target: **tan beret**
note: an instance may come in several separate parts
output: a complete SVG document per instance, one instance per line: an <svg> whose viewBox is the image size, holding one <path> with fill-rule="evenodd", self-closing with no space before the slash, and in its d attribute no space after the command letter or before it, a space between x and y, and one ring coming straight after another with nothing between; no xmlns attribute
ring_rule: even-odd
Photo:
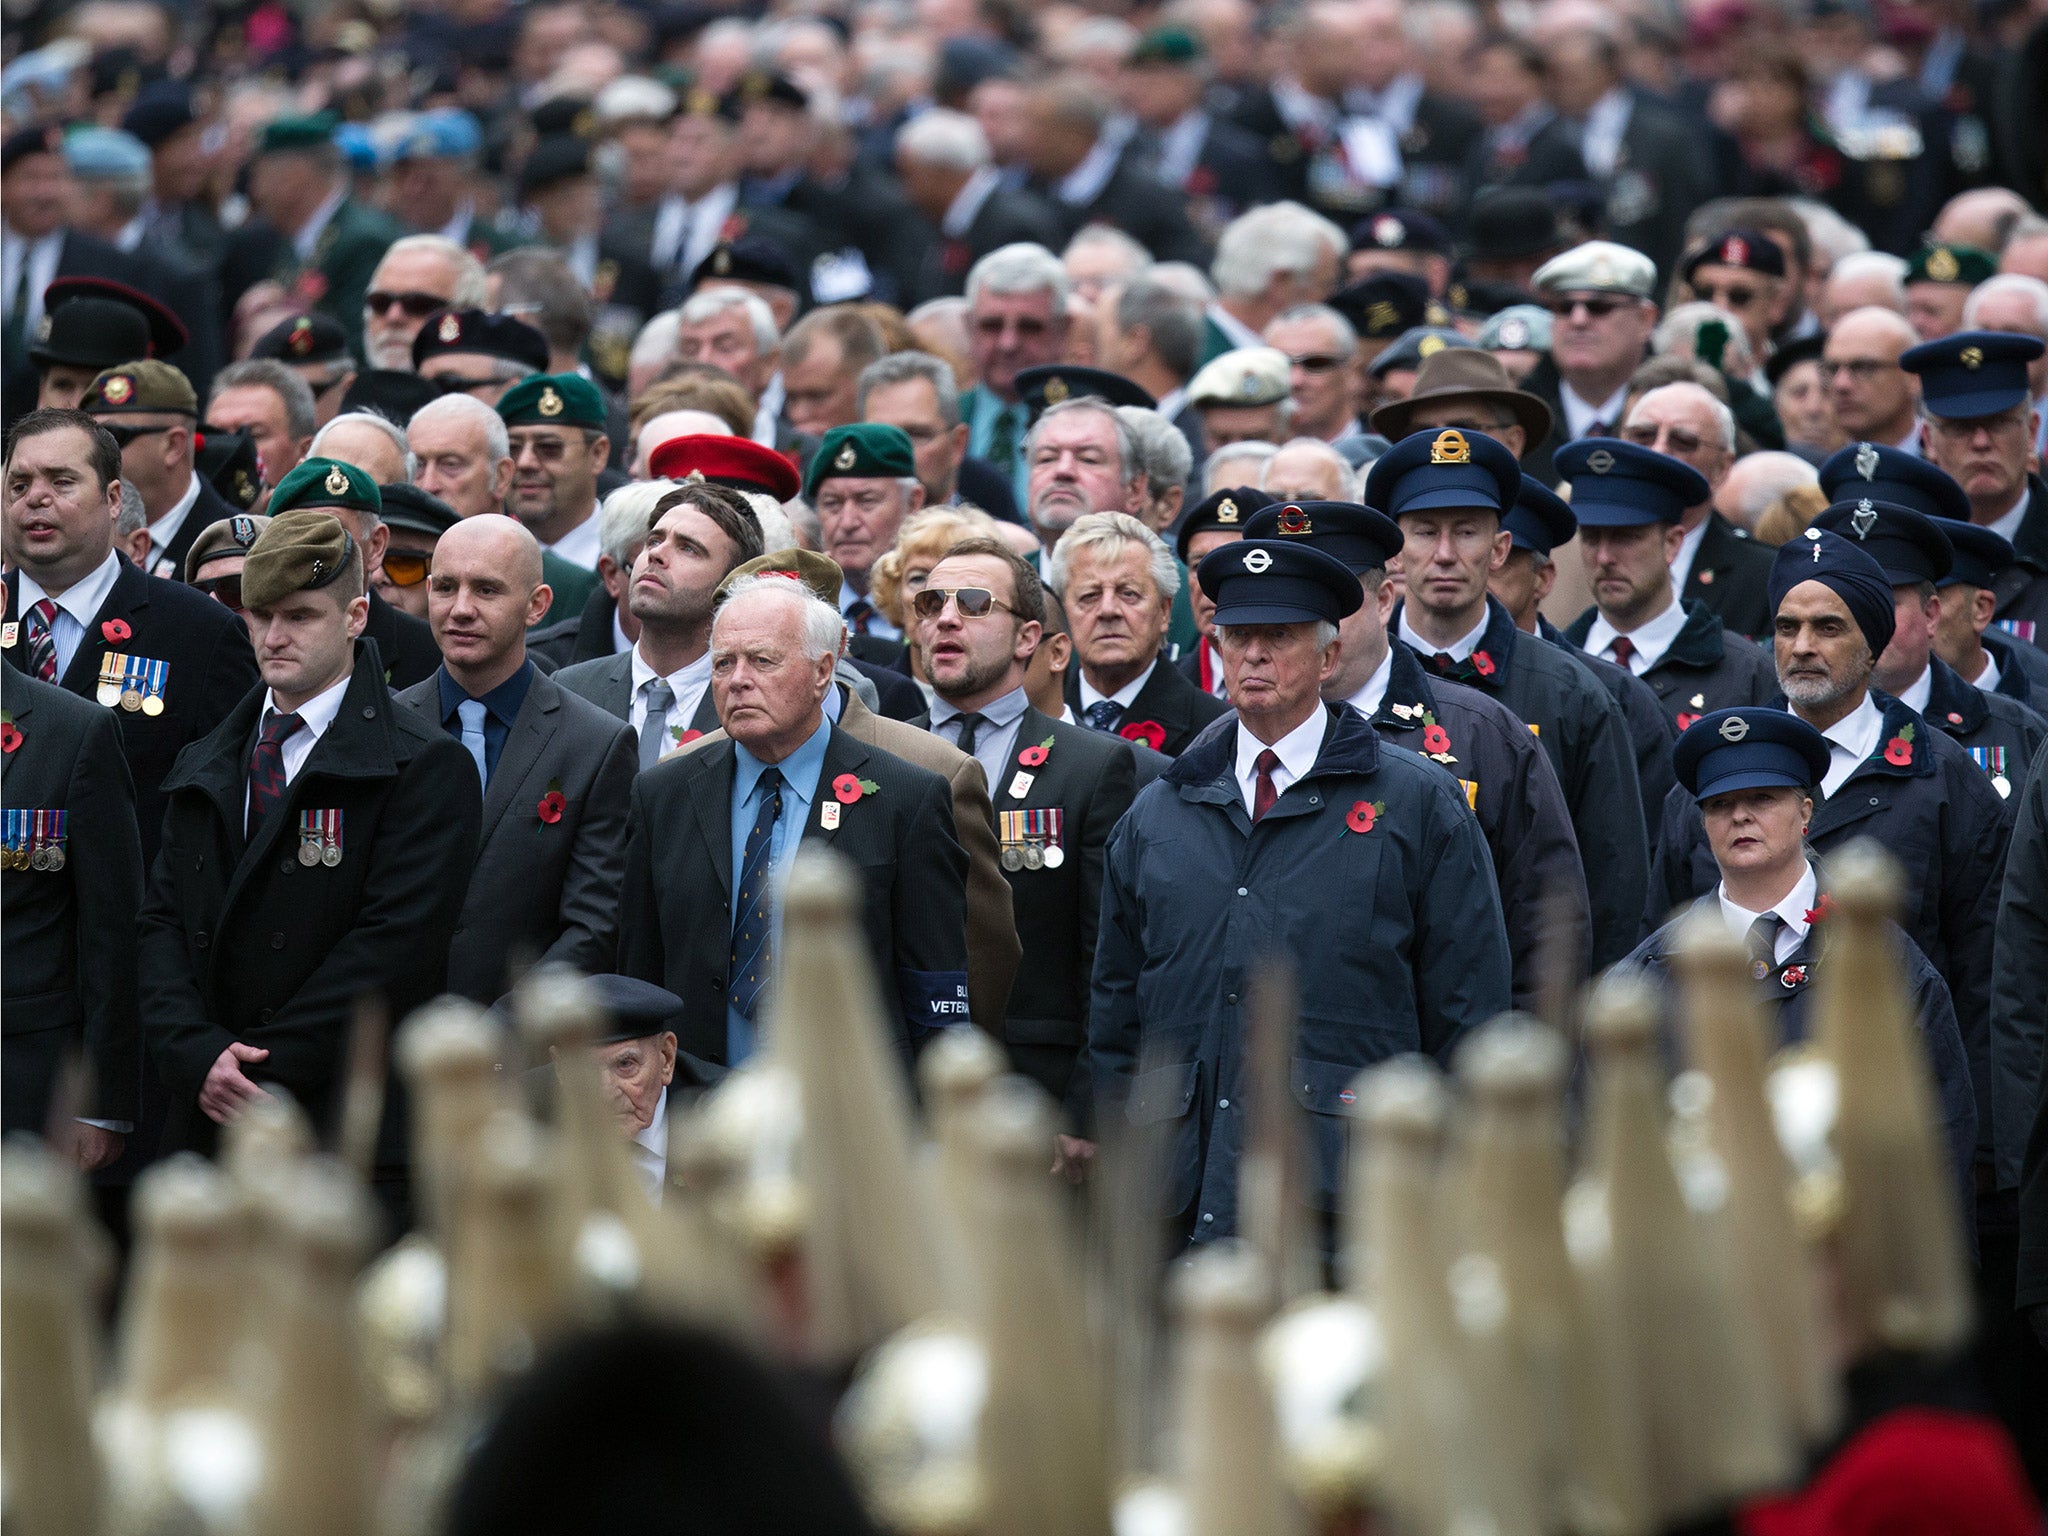
<svg viewBox="0 0 2048 1536"><path fill-rule="evenodd" d="M716 595L722 599L735 583L748 577L767 574L794 575L813 593L837 610L843 581L843 573L839 565L824 555L795 547L762 554L734 568L719 584Z"/></svg>
<svg viewBox="0 0 2048 1536"><path fill-rule="evenodd" d="M268 516L239 513L209 525L195 538L186 555L183 574L185 581L191 582L202 565L212 558L248 553L271 520Z"/></svg>
<svg viewBox="0 0 2048 1536"><path fill-rule="evenodd" d="M340 578L354 554L354 543L342 523L330 513L310 509L289 511L271 519L248 552L241 580L245 606L256 609L269 608L296 591L322 589Z"/></svg>

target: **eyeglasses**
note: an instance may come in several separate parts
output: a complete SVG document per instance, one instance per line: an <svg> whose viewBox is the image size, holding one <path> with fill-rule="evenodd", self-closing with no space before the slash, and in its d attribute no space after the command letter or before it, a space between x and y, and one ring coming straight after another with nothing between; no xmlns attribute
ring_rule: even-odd
<svg viewBox="0 0 2048 1536"><path fill-rule="evenodd" d="M1324 353L1289 357L1289 361L1291 365L1310 373L1323 373L1331 371L1343 365L1348 360L1344 355Z"/></svg>
<svg viewBox="0 0 2048 1536"><path fill-rule="evenodd" d="M541 462L553 463L561 461L567 456L568 444L563 438L552 436L525 437L513 437L510 442L510 455L516 460L529 448Z"/></svg>
<svg viewBox="0 0 2048 1536"><path fill-rule="evenodd" d="M116 443L122 449L141 438L170 431L184 424L169 424L150 426L127 426L102 421L101 426Z"/></svg>
<svg viewBox="0 0 2048 1536"><path fill-rule="evenodd" d="M1818 365L1823 380L1831 381L1839 374L1846 373L1859 383L1867 382L1883 373L1898 371L1896 363L1884 360L1860 359L1838 361L1823 358Z"/></svg>
<svg viewBox="0 0 2048 1536"><path fill-rule="evenodd" d="M244 610L242 594L242 575L236 574L198 580L191 583L195 588L238 614Z"/></svg>
<svg viewBox="0 0 2048 1536"><path fill-rule="evenodd" d="M340 370L323 380L308 379L309 386L316 396L342 385L354 377L350 370Z"/></svg>
<svg viewBox="0 0 2048 1536"><path fill-rule="evenodd" d="M1636 300L1619 297L1596 295L1556 296L1545 301L1545 306L1553 316L1561 319L1570 318L1582 308L1593 321L1603 319L1618 310L1635 307Z"/></svg>
<svg viewBox="0 0 2048 1536"><path fill-rule="evenodd" d="M426 580L431 571L431 555L421 551L387 549L381 561L381 568L385 576L396 586L406 588L414 587Z"/></svg>
<svg viewBox="0 0 2048 1536"><path fill-rule="evenodd" d="M1992 416L1981 417L1947 418L1930 415L1925 418L1931 433L1947 441L1962 444L1972 441L1980 429L1994 438L2016 429L2024 431L2029 419L2029 408L2023 407Z"/></svg>
<svg viewBox="0 0 2048 1536"><path fill-rule="evenodd" d="M1681 457L1698 452L1705 445L1705 439L1690 430L1679 428L1662 429L1668 453ZM1660 427L1645 424L1624 426L1621 435L1629 442L1642 447L1655 447L1660 433Z"/></svg>
<svg viewBox="0 0 2048 1536"><path fill-rule="evenodd" d="M973 323L974 330L985 337L992 339L1000 337L1006 330L1013 329L1018 336L1024 338L1038 338L1047 335L1051 327L1046 320L1035 318L989 317L977 318Z"/></svg>
<svg viewBox="0 0 2048 1536"><path fill-rule="evenodd" d="M1759 297L1759 290L1748 285L1734 284L1722 286L1703 286L1695 290L1695 297L1734 309L1746 308Z"/></svg>
<svg viewBox="0 0 2048 1536"><path fill-rule="evenodd" d="M381 317L386 315L396 305L408 318L423 319L437 311L448 307L450 301L443 296L416 291L396 292L373 290L365 295L364 305L367 313Z"/></svg>
<svg viewBox="0 0 2048 1536"><path fill-rule="evenodd" d="M999 608L1014 614L1015 610L995 597L991 590L981 587L941 588L926 586L912 597L912 610L920 619L938 619L943 613L950 599L955 605L963 618L980 618Z"/></svg>

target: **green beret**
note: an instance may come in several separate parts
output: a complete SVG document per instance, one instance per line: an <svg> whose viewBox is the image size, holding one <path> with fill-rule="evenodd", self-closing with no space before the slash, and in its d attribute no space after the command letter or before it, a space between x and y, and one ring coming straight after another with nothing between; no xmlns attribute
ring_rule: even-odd
<svg viewBox="0 0 2048 1536"><path fill-rule="evenodd" d="M835 477L872 478L913 478L916 472L913 446L907 434L896 426L879 423L858 423L829 429L810 462L804 488L805 496L814 498L817 486L825 479Z"/></svg>
<svg viewBox="0 0 2048 1536"><path fill-rule="evenodd" d="M532 375L511 386L500 399L496 409L507 426L540 425L570 425L603 431L606 423L605 398L595 384L576 373Z"/></svg>
<svg viewBox="0 0 2048 1536"><path fill-rule="evenodd" d="M81 398L80 408L93 415L166 412L198 417L198 404L195 390L184 373L170 363L155 359L145 359L106 369L96 377Z"/></svg>
<svg viewBox="0 0 2048 1536"><path fill-rule="evenodd" d="M337 507L363 511L382 517L382 498L376 483L361 469L333 458L315 457L306 459L284 477L273 492L266 510L273 519L294 508Z"/></svg>
<svg viewBox="0 0 2048 1536"><path fill-rule="evenodd" d="M1180 26L1163 26L1146 33L1136 45L1127 62L1131 66L1154 64L1182 65L1194 63L1203 57L1203 48L1193 33Z"/></svg>
<svg viewBox="0 0 2048 1536"><path fill-rule="evenodd" d="M332 112L309 116L287 116L276 118L266 125L258 141L256 154L314 150L332 145L338 121Z"/></svg>
<svg viewBox="0 0 2048 1536"><path fill-rule="evenodd" d="M1944 243L1929 246L1915 253L1910 262L1905 282L1930 282L1974 287L1997 275L1997 259L1989 253L1974 246Z"/></svg>
<svg viewBox="0 0 2048 1536"><path fill-rule="evenodd" d="M355 545L342 523L328 512L300 510L272 517L247 554L241 576L244 604L253 609L269 608L296 591L322 589L337 580L347 568Z"/></svg>

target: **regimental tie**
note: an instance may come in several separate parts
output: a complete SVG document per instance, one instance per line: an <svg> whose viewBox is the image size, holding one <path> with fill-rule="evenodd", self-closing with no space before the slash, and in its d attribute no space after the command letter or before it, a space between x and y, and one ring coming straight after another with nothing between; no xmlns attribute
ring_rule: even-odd
<svg viewBox="0 0 2048 1536"><path fill-rule="evenodd" d="M1255 760L1256 771L1252 820L1255 825L1269 812L1277 800L1278 792L1272 776L1273 770L1280 766L1280 759L1274 750L1268 748L1261 751Z"/></svg>
<svg viewBox="0 0 2048 1536"><path fill-rule="evenodd" d="M1615 663L1633 673L1632 660L1637 652L1632 640L1624 635L1617 635L1611 643L1609 649Z"/></svg>
<svg viewBox="0 0 2048 1536"><path fill-rule="evenodd" d="M772 766L763 772L759 781L760 807L744 847L731 945L728 992L729 1007L752 1022L770 970L772 921L770 906L773 831L780 814L783 776Z"/></svg>
<svg viewBox="0 0 2048 1536"><path fill-rule="evenodd" d="M864 597L858 597L844 610L844 617L853 633L864 636L869 633L876 611L872 604Z"/></svg>
<svg viewBox="0 0 2048 1536"><path fill-rule="evenodd" d="M276 715L273 711L266 719L249 761L248 782L249 805L246 831L251 837L264 818L283 796L287 785L282 753L283 743L299 729L303 722L299 714Z"/></svg>
<svg viewBox="0 0 2048 1536"><path fill-rule="evenodd" d="M1785 922L1776 912L1767 912L1756 918L1747 930L1746 945L1751 959L1753 976L1759 980L1766 979L1776 967L1776 939Z"/></svg>
<svg viewBox="0 0 2048 1536"><path fill-rule="evenodd" d="M1091 729L1105 733L1114 733L1124 713L1124 706L1110 699L1104 699L1086 707L1084 713L1086 721Z"/></svg>
<svg viewBox="0 0 2048 1536"><path fill-rule="evenodd" d="M46 597L30 606L25 617L26 654L27 670L30 675L53 685L57 682L57 648L53 628L58 606L54 600Z"/></svg>

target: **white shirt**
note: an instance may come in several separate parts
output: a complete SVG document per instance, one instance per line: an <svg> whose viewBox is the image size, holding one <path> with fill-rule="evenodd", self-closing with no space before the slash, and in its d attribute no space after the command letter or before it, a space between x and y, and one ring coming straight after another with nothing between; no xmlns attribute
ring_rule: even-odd
<svg viewBox="0 0 2048 1536"><path fill-rule="evenodd" d="M1615 87L1600 98L1587 113L1583 124L1580 145L1583 163L1596 178L1606 179L1613 175L1632 114L1633 98L1625 88Z"/></svg>
<svg viewBox="0 0 2048 1536"><path fill-rule="evenodd" d="M2002 673L1990 650L1986 649L1981 652L1983 659L1983 669L1976 678L1970 680L1973 686L1987 693L1995 693Z"/></svg>
<svg viewBox="0 0 2048 1536"><path fill-rule="evenodd" d="M1160 135L1156 175L1170 187L1181 188L1193 174L1207 139L1210 120L1206 112L1194 107L1185 113Z"/></svg>
<svg viewBox="0 0 2048 1536"><path fill-rule="evenodd" d="M2029 487L2023 484L2011 508L1986 526L2010 542L2014 540L2024 518L2029 499Z"/></svg>
<svg viewBox="0 0 2048 1536"><path fill-rule="evenodd" d="M665 196L657 207L649 259L658 271L676 270L689 275L717 244L719 235L737 205L737 183L727 182L716 186L693 203L677 195Z"/></svg>
<svg viewBox="0 0 2048 1536"><path fill-rule="evenodd" d="M1626 664L1633 675L1640 677L1659 662L1684 626L1686 615L1681 604L1673 599L1660 614L1627 635L1635 650ZM1623 664L1611 654L1611 647L1620 634L1603 614L1596 616L1587 637L1586 650L1591 654Z"/></svg>
<svg viewBox="0 0 2048 1536"><path fill-rule="evenodd" d="M1560 380L1560 402L1564 411L1568 438L1575 440L1586 435L1595 421L1606 423L1610 433L1618 432L1621 422L1621 413L1629 391L1626 382L1604 401L1596 405L1584 401L1567 381Z"/></svg>
<svg viewBox="0 0 2048 1536"><path fill-rule="evenodd" d="M1806 916L1818 903L1817 882L1812 865L1808 862L1799 881L1783 900L1769 910L1781 919L1774 946L1775 963L1782 965L1804 942L1809 926ZM1764 913L1747 910L1731 899L1724 885L1717 888L1717 896L1722 914L1733 930L1746 941L1750 928Z"/></svg>
<svg viewBox="0 0 2048 1536"><path fill-rule="evenodd" d="M1155 405L1155 412L1170 423L1179 415L1187 403L1186 385L1176 387L1158 399Z"/></svg>
<svg viewBox="0 0 2048 1536"><path fill-rule="evenodd" d="M665 1176L666 1154L668 1137L666 1123L667 1100L670 1090L665 1088L649 1125L636 1132L632 1139L632 1154L636 1169L646 1183L648 1196L656 1205L660 1205Z"/></svg>
<svg viewBox="0 0 2048 1536"><path fill-rule="evenodd" d="M786 396L782 373L778 370L770 379L763 391L756 412L751 438L754 443L773 448L775 441L777 425Z"/></svg>
<svg viewBox="0 0 2048 1536"><path fill-rule="evenodd" d="M1411 72L1396 77L1378 94L1360 86L1347 90L1344 96L1344 106L1348 112L1375 117L1403 136L1412 130L1424 87L1421 75Z"/></svg>
<svg viewBox="0 0 2048 1536"><path fill-rule="evenodd" d="M702 657L665 678L675 697L668 710L666 722L672 737L689 728L700 707L711 676L711 653L708 647ZM645 721L648 700L643 690L657 675L636 646L631 650L629 723L637 737Z"/></svg>
<svg viewBox="0 0 2048 1536"><path fill-rule="evenodd" d="M1353 708L1357 710L1369 721L1375 717L1384 699L1391 675L1392 646L1389 645L1378 666L1363 686L1346 701Z"/></svg>
<svg viewBox="0 0 2048 1536"><path fill-rule="evenodd" d="M1001 187L1001 173L991 166L984 165L972 172L949 205L941 221L941 232L949 238L958 239L964 238L973 222L990 196Z"/></svg>
<svg viewBox="0 0 2048 1536"><path fill-rule="evenodd" d="M57 679L62 679L84 638L87 628L106 600L119 574L119 558L111 549L104 561L89 575L54 598L58 608L52 631L56 646ZM18 610L25 626L27 611L36 603L52 596L24 569L20 574Z"/></svg>
<svg viewBox="0 0 2048 1536"><path fill-rule="evenodd" d="M1302 724L1272 745L1271 750L1279 757L1279 763L1270 774L1277 793L1283 796L1289 786L1304 776L1312 767L1320 750L1330 717L1325 709L1317 707ZM1269 748L1240 722L1237 727L1236 773L1248 814L1255 804L1258 756Z"/></svg>
<svg viewBox="0 0 2048 1536"><path fill-rule="evenodd" d="M23 334L31 343L35 338L42 314L44 292L55 277L62 253L64 231L60 229L33 242L7 228L0 232L0 306L4 306L6 318L12 319L12 309L23 266L27 263L28 277Z"/></svg>
<svg viewBox="0 0 2048 1536"><path fill-rule="evenodd" d="M1440 647L1423 637L1412 627L1404 604L1399 624L1399 636L1428 659L1441 650L1457 661L1462 661L1471 655L1484 635L1491 611L1483 607L1479 622L1471 631L1448 646Z"/></svg>
<svg viewBox="0 0 2048 1536"><path fill-rule="evenodd" d="M1087 155L1053 188L1056 199L1070 207L1081 208L1094 201L1116 169L1121 146L1111 142L1110 135L1102 134L1091 147Z"/></svg>
<svg viewBox="0 0 2048 1536"><path fill-rule="evenodd" d="M1079 689L1081 712L1084 716L1092 705L1107 698L1127 710L1149 680L1158 663L1156 659L1139 676L1112 695L1104 695L1091 684L1084 671L1080 676Z"/></svg>
<svg viewBox="0 0 2048 1536"><path fill-rule="evenodd" d="M468 234L475 217L475 204L472 199L461 203L452 217L437 233L457 245L467 246Z"/></svg>
<svg viewBox="0 0 2048 1536"><path fill-rule="evenodd" d="M348 179L344 177L337 180L334 190L315 210L305 224L292 238L292 246L299 261L303 263L312 261L319 237L348 195Z"/></svg>
<svg viewBox="0 0 2048 1536"><path fill-rule="evenodd" d="M1205 316L1217 326L1231 343L1233 348L1260 347L1265 344L1260 334L1246 326L1219 303L1211 301L1205 308Z"/></svg>
<svg viewBox="0 0 2048 1536"><path fill-rule="evenodd" d="M1901 439L1892 445L1898 451L1916 457L1923 457L1920 428L1917 421Z"/></svg>
<svg viewBox="0 0 2048 1536"><path fill-rule="evenodd" d="M1696 526L1685 533L1678 551L1670 563L1673 593L1682 594L1713 514L1710 509Z"/></svg>
<svg viewBox="0 0 2048 1536"><path fill-rule="evenodd" d="M180 574L165 556L200 494L200 482L195 472L179 501L148 527L150 546L148 574L176 580Z"/></svg>
<svg viewBox="0 0 2048 1536"><path fill-rule="evenodd" d="M612 636L612 655L633 649L635 643L625 632L619 616L620 608L615 604L611 620Z"/></svg>
<svg viewBox="0 0 2048 1536"><path fill-rule="evenodd" d="M1883 724L1882 716L1867 691L1858 708L1823 732L1830 749L1830 765L1823 779L1823 788L1826 796L1833 796L1858 766L1876 751Z"/></svg>
<svg viewBox="0 0 2048 1536"><path fill-rule="evenodd" d="M595 570L598 557L602 553L598 507L594 504L590 513L583 521L557 541L543 546L558 557L587 570Z"/></svg>
<svg viewBox="0 0 2048 1536"><path fill-rule="evenodd" d="M336 682L302 705L297 711L301 724L281 745L281 760L287 786L294 781L320 739L336 718L353 672L347 672ZM281 712L274 691L266 689L263 708L259 716L259 731L275 712ZM248 815L248 794L245 783L244 821Z"/></svg>
<svg viewBox="0 0 2048 1536"><path fill-rule="evenodd" d="M1931 665L1923 670L1918 679L1899 692L1897 696L1902 703L1917 713L1924 715L1931 695L1932 679Z"/></svg>

